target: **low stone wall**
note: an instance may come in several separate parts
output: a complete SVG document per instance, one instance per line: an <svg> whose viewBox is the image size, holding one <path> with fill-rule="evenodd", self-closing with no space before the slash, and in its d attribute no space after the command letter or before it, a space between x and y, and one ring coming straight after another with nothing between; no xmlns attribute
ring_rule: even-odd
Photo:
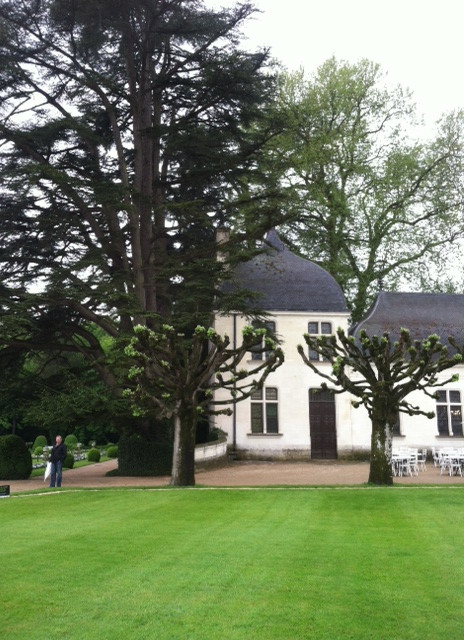
<svg viewBox="0 0 464 640"><path fill-rule="evenodd" d="M227 452L227 443L226 438L222 439L222 438L216 441L195 446L195 463L203 463L211 461L217 460L226 456Z"/></svg>
<svg viewBox="0 0 464 640"><path fill-rule="evenodd" d="M238 449L229 451L229 460L252 461L304 462L312 460L310 448L273 450L245 449L236 448ZM370 461L370 449L345 449L338 450L337 455L337 459L341 461Z"/></svg>
<svg viewBox="0 0 464 640"><path fill-rule="evenodd" d="M310 460L310 451L307 449L286 449L278 450L242 449L238 448L235 450L229 452L229 458L232 459L244 461L277 461L281 462L288 461L295 461L300 462Z"/></svg>

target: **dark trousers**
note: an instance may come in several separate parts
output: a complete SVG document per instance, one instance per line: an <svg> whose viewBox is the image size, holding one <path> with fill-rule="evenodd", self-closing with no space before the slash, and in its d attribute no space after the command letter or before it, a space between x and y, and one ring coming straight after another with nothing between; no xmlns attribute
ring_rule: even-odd
<svg viewBox="0 0 464 640"><path fill-rule="evenodd" d="M62 475L62 460L56 462L52 462L51 470L50 483L50 487L57 487L61 487Z"/></svg>

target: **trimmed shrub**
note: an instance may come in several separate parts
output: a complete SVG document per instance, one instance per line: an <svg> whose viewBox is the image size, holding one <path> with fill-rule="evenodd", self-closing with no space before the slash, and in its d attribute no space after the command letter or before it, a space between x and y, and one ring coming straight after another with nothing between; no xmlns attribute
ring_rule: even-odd
<svg viewBox="0 0 464 640"><path fill-rule="evenodd" d="M43 447L39 446L38 446L34 448L33 452L35 456L42 456L43 452Z"/></svg>
<svg viewBox="0 0 464 640"><path fill-rule="evenodd" d="M70 434L65 437L64 442L68 449L73 450L77 448L78 440L76 436L72 434Z"/></svg>
<svg viewBox="0 0 464 640"><path fill-rule="evenodd" d="M117 458L118 456L118 448L116 445L112 445L107 447L107 451L106 451L108 459L109 458Z"/></svg>
<svg viewBox="0 0 464 640"><path fill-rule="evenodd" d="M147 441L137 434L132 434L128 436L122 436L119 442L118 469L119 475L134 476L153 476L170 475L172 468L172 459L173 447L172 442L151 442Z"/></svg>
<svg viewBox="0 0 464 640"><path fill-rule="evenodd" d="M95 448L93 448L88 451L87 456L87 460L90 462L99 462L101 457L101 454L99 450Z"/></svg>
<svg viewBox="0 0 464 640"><path fill-rule="evenodd" d="M19 436L12 434L4 436L0 436L0 478L7 480L17 480L29 478L32 470L32 456L24 441Z"/></svg>
<svg viewBox="0 0 464 640"><path fill-rule="evenodd" d="M74 457L72 453L68 452L64 461L63 462L63 467L65 468L72 469L74 465Z"/></svg>
<svg viewBox="0 0 464 640"><path fill-rule="evenodd" d="M43 448L47 446L48 444L47 439L44 435L40 435L35 438L32 448L32 449L35 453L39 446L41 450L39 455L43 454Z"/></svg>

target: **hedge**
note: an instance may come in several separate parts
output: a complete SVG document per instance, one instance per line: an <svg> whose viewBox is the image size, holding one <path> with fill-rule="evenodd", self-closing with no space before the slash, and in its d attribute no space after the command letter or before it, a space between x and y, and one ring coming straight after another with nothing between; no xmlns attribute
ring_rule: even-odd
<svg viewBox="0 0 464 640"><path fill-rule="evenodd" d="M12 434L0 436L0 478L7 480L16 480L27 479L30 477L32 469L32 456L25 442L19 436Z"/></svg>
<svg viewBox="0 0 464 640"><path fill-rule="evenodd" d="M164 442L153 442L147 441L137 434L132 434L128 436L122 436L118 445L118 470L120 475L135 476L158 476L171 474L173 447L172 443Z"/></svg>

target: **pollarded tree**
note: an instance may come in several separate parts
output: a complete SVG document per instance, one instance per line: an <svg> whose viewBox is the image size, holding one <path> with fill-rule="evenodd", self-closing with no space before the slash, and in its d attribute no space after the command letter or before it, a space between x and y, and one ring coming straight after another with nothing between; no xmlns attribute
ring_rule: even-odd
<svg viewBox="0 0 464 640"><path fill-rule="evenodd" d="M287 191L286 213L293 217L293 223L281 229L301 252L330 272L343 288L355 322L362 318L381 280L393 290L401 283L407 282L428 291L439 275L450 273L449 263L455 240L463 237L464 227L461 214L464 202L464 113L458 112L443 117L433 140L424 141L414 127L415 113L411 95L400 87L388 87L380 67L366 59L353 64L331 58L309 77L300 72L283 75L277 95L277 109L286 122L285 130L273 139L270 145L267 169Z"/></svg>
<svg viewBox="0 0 464 640"><path fill-rule="evenodd" d="M125 392L133 401L135 413L154 413L159 417L174 418L174 446L171 484L181 486L195 485L194 457L196 425L201 416L231 412L230 408L215 408L219 405L229 405L249 397L254 390L261 387L269 374L282 364L284 357L282 351L266 333L266 329L247 327L243 330L242 343L237 347L232 347L228 336L221 337L214 329L198 326L189 340L169 325L163 325L160 331L156 332L144 326L135 326L135 336L126 350L127 355L135 362L128 375L135 385ZM266 351L266 359L249 370L239 368L244 357L251 348ZM230 391L229 399L215 400L214 393L218 388Z"/></svg>
<svg viewBox="0 0 464 640"><path fill-rule="evenodd" d="M456 375L445 381L438 379L438 373L454 366L462 361L462 356L458 353L450 357L446 346L442 345L437 335L431 335L422 341L412 340L407 329L401 329L399 339L392 343L389 333L371 337L361 330L358 338L347 335L339 328L336 335L316 337L304 334L306 344L332 364L331 374L326 374L308 358L303 347L299 344L298 351L307 366L331 383L335 393L349 392L358 399L352 402L355 407L365 405L372 424L369 483L391 485L393 481L391 459L393 426L397 423L399 412L415 415L424 415L430 418L434 417L434 413L427 413L410 403L407 398L416 389L432 397L436 397L430 389L456 379Z"/></svg>

